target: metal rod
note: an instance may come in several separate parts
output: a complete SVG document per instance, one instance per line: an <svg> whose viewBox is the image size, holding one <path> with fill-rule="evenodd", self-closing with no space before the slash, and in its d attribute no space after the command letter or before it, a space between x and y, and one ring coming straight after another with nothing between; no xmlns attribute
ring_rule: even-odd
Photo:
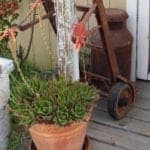
<svg viewBox="0 0 150 150"><path fill-rule="evenodd" d="M55 11L54 6L54 4L53 0L44 0L43 7L44 5L45 10L47 13L53 11ZM52 26L55 33L56 35L57 33L56 20L56 16L53 16L49 18L49 20Z"/></svg>
<svg viewBox="0 0 150 150"><path fill-rule="evenodd" d="M88 12L90 8L90 7L78 5L75 6L78 11Z"/></svg>
<svg viewBox="0 0 150 150"><path fill-rule="evenodd" d="M107 81L110 82L110 79L106 77L96 74L89 72L85 71L87 72L82 72L85 74L89 76L96 77L94 78L99 79L103 81Z"/></svg>
<svg viewBox="0 0 150 150"><path fill-rule="evenodd" d="M86 23L89 19L92 14L96 9L97 5L95 2L89 10L84 17L81 22L85 24L86 24Z"/></svg>
<svg viewBox="0 0 150 150"><path fill-rule="evenodd" d="M86 43L86 46L89 48L94 48L94 49L99 51L103 50L103 47L102 46L98 46L94 44L88 43Z"/></svg>
<svg viewBox="0 0 150 150"><path fill-rule="evenodd" d="M16 25L17 27L20 31L24 31L35 25L40 22L40 21L39 17L38 19L36 19L33 21L29 23L22 25ZM51 17L54 13L54 11L52 11L50 12L45 15L41 17L41 20L44 20Z"/></svg>

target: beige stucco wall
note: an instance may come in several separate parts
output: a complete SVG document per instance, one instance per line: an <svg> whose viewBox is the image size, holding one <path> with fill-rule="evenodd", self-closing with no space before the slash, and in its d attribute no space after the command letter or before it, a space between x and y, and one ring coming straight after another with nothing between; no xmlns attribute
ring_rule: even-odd
<svg viewBox="0 0 150 150"><path fill-rule="evenodd" d="M30 55L29 60L31 63L41 68L47 69L45 68L50 68L52 61L54 65L57 60L56 57L56 38L51 26L48 20L44 20L42 24L42 28L38 25L35 26L34 39L33 41ZM19 33L18 40L18 45L20 44L26 49L27 49L30 37L31 29L27 30L27 31ZM126 0L104 0L105 6L109 8L110 7L114 8L114 7L118 8L125 9L126 5L126 3L125 5ZM26 0L28 1L23 1L21 5L20 4L20 8L19 12L20 16L18 21L21 21L23 17L29 9L29 5L31 0ZM90 5L92 0L77 0L77 3L83 5ZM94 19L91 19L89 26L92 26L95 21ZM45 13L44 10L42 10L39 12L43 14ZM32 20L31 18L27 20L29 21ZM51 59L51 57L53 53L53 57ZM42 30L42 32L41 32L41 28Z"/></svg>
<svg viewBox="0 0 150 150"><path fill-rule="evenodd" d="M118 8L125 9L126 7L126 0L103 0L103 1L105 5L105 7L111 8L109 7L114 8ZM77 3L83 5L90 5L92 2L92 0L77 0Z"/></svg>
<svg viewBox="0 0 150 150"><path fill-rule="evenodd" d="M37 66L43 69L50 68L50 66L56 63L56 37L54 32L49 22L49 20L43 20L41 26L39 24L35 25L34 34L31 50L29 57L29 62L36 66ZM31 28L27 30L19 33L17 43L18 41L18 48L20 44L23 48L27 49L27 47L28 47L31 35ZM25 1L27 0L23 1L22 0L19 11L20 16L18 20L18 23L22 20L29 10L30 2L32 0ZM44 8L39 11L37 11L37 14L41 14L41 15L45 14ZM33 14L32 16L25 22L30 22L32 19L33 21ZM52 58L50 57L53 56Z"/></svg>

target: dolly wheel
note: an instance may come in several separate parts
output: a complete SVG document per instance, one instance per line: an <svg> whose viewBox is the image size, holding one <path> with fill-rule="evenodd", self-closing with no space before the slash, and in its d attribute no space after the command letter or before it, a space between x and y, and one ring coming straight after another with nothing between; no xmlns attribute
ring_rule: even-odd
<svg viewBox="0 0 150 150"><path fill-rule="evenodd" d="M134 102L134 92L130 85L127 84L122 82L119 82L117 83L113 86L109 96L108 97L108 111L109 113L114 119L119 120L126 116L126 115L130 109L132 105Z"/></svg>

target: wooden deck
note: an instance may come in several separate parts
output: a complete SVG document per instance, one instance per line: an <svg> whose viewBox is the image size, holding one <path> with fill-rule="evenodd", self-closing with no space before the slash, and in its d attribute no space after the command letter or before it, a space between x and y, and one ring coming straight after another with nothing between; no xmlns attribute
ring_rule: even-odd
<svg viewBox="0 0 150 150"><path fill-rule="evenodd" d="M127 117L120 121L115 121L108 115L107 108L107 101L103 100L99 101L98 105L95 109L93 113L92 119L89 125L88 132L88 134L91 139L92 150L150 150L150 82L146 82L138 81L136 84L138 91L136 98L136 101L134 106L127 116Z"/></svg>

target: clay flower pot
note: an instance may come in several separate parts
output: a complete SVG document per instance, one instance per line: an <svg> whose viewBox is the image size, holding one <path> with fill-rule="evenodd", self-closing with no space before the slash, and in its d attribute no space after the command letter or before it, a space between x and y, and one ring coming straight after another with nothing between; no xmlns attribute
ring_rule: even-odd
<svg viewBox="0 0 150 150"><path fill-rule="evenodd" d="M90 141L87 135L85 138L85 139L84 143L83 148L82 150L91 150L91 146ZM33 142L34 141L30 141L29 146L29 150L37 150Z"/></svg>
<svg viewBox="0 0 150 150"><path fill-rule="evenodd" d="M88 122L89 121L84 121L77 123L73 123L64 127L61 127L56 125L40 124L36 124L32 126L29 130L33 141L37 149L38 150L82 150L83 148L84 141L85 139Z"/></svg>

